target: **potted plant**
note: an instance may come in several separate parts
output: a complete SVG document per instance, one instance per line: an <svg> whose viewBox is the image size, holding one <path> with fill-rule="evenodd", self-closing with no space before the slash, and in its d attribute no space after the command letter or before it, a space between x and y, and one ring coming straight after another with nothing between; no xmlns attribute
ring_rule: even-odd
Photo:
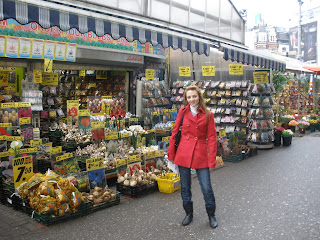
<svg viewBox="0 0 320 240"><path fill-rule="evenodd" d="M295 120L291 120L289 123L289 126L292 132L295 132L296 127L298 124L299 123Z"/></svg>
<svg viewBox="0 0 320 240"><path fill-rule="evenodd" d="M310 130L311 132L315 132L317 122L319 121L316 120L311 120L307 121L310 123Z"/></svg>
<svg viewBox="0 0 320 240"><path fill-rule="evenodd" d="M289 130L283 130L282 133L283 146L289 146L291 145L293 132L292 131L288 129Z"/></svg>
<svg viewBox="0 0 320 240"><path fill-rule="evenodd" d="M284 129L289 129L290 127L289 128L289 123L291 120L295 120L294 116L287 114L288 115L281 116L282 127L286 128Z"/></svg>
<svg viewBox="0 0 320 240"><path fill-rule="evenodd" d="M299 128L299 132L303 134L305 134L306 128L311 124L309 122L305 121L299 121L298 124Z"/></svg>
<svg viewBox="0 0 320 240"><path fill-rule="evenodd" d="M281 146L281 141L282 131L286 129L280 126L275 126L274 129L274 146L276 147Z"/></svg>

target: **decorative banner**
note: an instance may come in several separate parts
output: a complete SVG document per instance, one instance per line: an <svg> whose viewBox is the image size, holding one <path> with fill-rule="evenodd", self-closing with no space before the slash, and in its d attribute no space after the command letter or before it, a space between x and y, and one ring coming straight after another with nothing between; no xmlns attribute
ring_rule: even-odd
<svg viewBox="0 0 320 240"><path fill-rule="evenodd" d="M76 56L77 44L68 43L67 45L66 60L69 61L74 61L76 60Z"/></svg>
<svg viewBox="0 0 320 240"><path fill-rule="evenodd" d="M11 37L7 36L6 39L6 57L11 57L16 58L18 57L19 49L19 38L15 37Z"/></svg>
<svg viewBox="0 0 320 240"><path fill-rule="evenodd" d="M54 59L55 52L55 48L56 42L50 41L45 41L44 46L44 58L49 59Z"/></svg>
<svg viewBox="0 0 320 240"><path fill-rule="evenodd" d="M60 156L57 156L56 159L57 162L60 161L71 158L73 157L73 153L67 153Z"/></svg>
<svg viewBox="0 0 320 240"><path fill-rule="evenodd" d="M59 73L43 73L42 79L42 83L40 84L45 85L57 86L58 84L58 79L59 81L58 74Z"/></svg>
<svg viewBox="0 0 320 240"><path fill-rule="evenodd" d="M202 75L205 76L215 76L215 70L214 66L202 66Z"/></svg>
<svg viewBox="0 0 320 240"><path fill-rule="evenodd" d="M20 42L19 55L19 57L24 58L29 58L31 57L31 53L32 39L26 38L19 38Z"/></svg>
<svg viewBox="0 0 320 240"><path fill-rule="evenodd" d="M65 60L66 53L66 49L67 43L63 42L58 42L56 43L55 56L55 60Z"/></svg>
<svg viewBox="0 0 320 240"><path fill-rule="evenodd" d="M33 163L32 156L28 156L26 157L14 158L12 161L13 168L14 182L14 186L15 188L19 187L22 183L29 180L33 175Z"/></svg>
<svg viewBox="0 0 320 240"><path fill-rule="evenodd" d="M42 139L37 139L39 140L30 140L30 146L33 147L41 146L42 144Z"/></svg>
<svg viewBox="0 0 320 240"><path fill-rule="evenodd" d="M186 77L191 77L191 71L190 67L179 67L179 76Z"/></svg>
<svg viewBox="0 0 320 240"><path fill-rule="evenodd" d="M49 73L53 72L52 71L53 60L51 59L44 59L44 72Z"/></svg>
<svg viewBox="0 0 320 240"><path fill-rule="evenodd" d="M8 85L9 72L0 72L0 85Z"/></svg>
<svg viewBox="0 0 320 240"><path fill-rule="evenodd" d="M78 120L79 103L79 101L77 100L67 100L67 120L68 124L75 124Z"/></svg>
<svg viewBox="0 0 320 240"><path fill-rule="evenodd" d="M33 82L36 83L42 83L42 74L43 74L41 70L38 70L34 69L33 72Z"/></svg>
<svg viewBox="0 0 320 240"><path fill-rule="evenodd" d="M86 76L86 71L84 70L80 70L79 72L79 76L82 77L82 76Z"/></svg>
<svg viewBox="0 0 320 240"><path fill-rule="evenodd" d="M86 160L86 169L87 171L91 171L104 168L104 159L101 157L97 157L99 158L91 158Z"/></svg>
<svg viewBox="0 0 320 240"><path fill-rule="evenodd" d="M253 75L254 79L254 83L269 83L268 74L268 72L254 72Z"/></svg>
<svg viewBox="0 0 320 240"><path fill-rule="evenodd" d="M153 69L146 69L145 73L146 79L151 79L151 80L155 78L155 70Z"/></svg>
<svg viewBox="0 0 320 240"><path fill-rule="evenodd" d="M5 36L0 36L0 57L3 57L4 56L6 51L5 52L5 48L6 44L5 46L6 40Z"/></svg>
<svg viewBox="0 0 320 240"><path fill-rule="evenodd" d="M44 54L44 42L43 40L33 39L32 42L32 56L30 57L37 59L42 59Z"/></svg>
<svg viewBox="0 0 320 240"><path fill-rule="evenodd" d="M96 79L107 79L107 71L105 70L97 70L96 73Z"/></svg>
<svg viewBox="0 0 320 240"><path fill-rule="evenodd" d="M243 65L241 64L229 64L229 75L243 75Z"/></svg>

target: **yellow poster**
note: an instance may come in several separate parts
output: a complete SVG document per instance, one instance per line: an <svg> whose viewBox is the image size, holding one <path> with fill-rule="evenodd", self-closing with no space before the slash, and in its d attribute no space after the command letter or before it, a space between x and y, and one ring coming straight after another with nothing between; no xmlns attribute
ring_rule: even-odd
<svg viewBox="0 0 320 240"><path fill-rule="evenodd" d="M243 65L241 64L229 64L229 75L243 75Z"/></svg>
<svg viewBox="0 0 320 240"><path fill-rule="evenodd" d="M59 81L58 74L59 73L43 73L42 80L42 85L46 85L57 86L58 84L58 79Z"/></svg>
<svg viewBox="0 0 320 240"><path fill-rule="evenodd" d="M215 76L215 70L214 66L202 66L202 75L205 76Z"/></svg>
<svg viewBox="0 0 320 240"><path fill-rule="evenodd" d="M12 161L13 168L14 182L14 186L15 188L19 187L22 183L28 181L33 175L33 163L32 156L28 156L26 157L14 158Z"/></svg>
<svg viewBox="0 0 320 240"><path fill-rule="evenodd" d="M33 82L36 83L42 83L42 71L40 70L35 70L37 69L33 70Z"/></svg>
<svg viewBox="0 0 320 240"><path fill-rule="evenodd" d="M268 74L268 72L254 72L253 75L254 79L254 83L269 83Z"/></svg>
<svg viewBox="0 0 320 240"><path fill-rule="evenodd" d="M191 68L189 67L179 67L179 76L186 77L191 77Z"/></svg>
<svg viewBox="0 0 320 240"><path fill-rule="evenodd" d="M146 69L145 73L146 79L150 79L150 80L154 79L155 75L155 70L153 69Z"/></svg>

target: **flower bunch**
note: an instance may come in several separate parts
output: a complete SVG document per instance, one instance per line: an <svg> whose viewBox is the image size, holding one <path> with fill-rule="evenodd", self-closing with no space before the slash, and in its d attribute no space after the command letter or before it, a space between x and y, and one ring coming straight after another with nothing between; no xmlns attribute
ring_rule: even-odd
<svg viewBox="0 0 320 240"><path fill-rule="evenodd" d="M289 126L297 126L298 124L299 123L295 120L291 120L289 123Z"/></svg>
<svg viewBox="0 0 320 240"><path fill-rule="evenodd" d="M280 126L275 126L274 129L275 132L281 132L286 129Z"/></svg>
<svg viewBox="0 0 320 240"><path fill-rule="evenodd" d="M289 123L290 121L295 119L294 116L290 115L283 115L285 116L281 116L281 121L284 123Z"/></svg>
<svg viewBox="0 0 320 240"><path fill-rule="evenodd" d="M317 124L317 120L309 120L308 122L312 125L316 125Z"/></svg>
<svg viewBox="0 0 320 240"><path fill-rule="evenodd" d="M306 128L311 124L309 122L305 121L299 121L298 124L299 128Z"/></svg>
<svg viewBox="0 0 320 240"><path fill-rule="evenodd" d="M290 130L283 130L282 132L282 136L287 137L289 137L293 135L293 132Z"/></svg>
<svg viewBox="0 0 320 240"><path fill-rule="evenodd" d="M14 154L17 156L19 153L20 148L24 145L23 144L20 140L15 141L11 142L10 147L14 150Z"/></svg>

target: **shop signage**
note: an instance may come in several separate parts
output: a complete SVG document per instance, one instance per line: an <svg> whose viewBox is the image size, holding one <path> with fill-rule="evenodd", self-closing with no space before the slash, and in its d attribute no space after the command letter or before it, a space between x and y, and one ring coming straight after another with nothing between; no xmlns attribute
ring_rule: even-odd
<svg viewBox="0 0 320 240"><path fill-rule="evenodd" d="M33 147L41 146L42 144L42 139L37 139L39 140L30 140L30 146Z"/></svg>
<svg viewBox="0 0 320 240"><path fill-rule="evenodd" d="M18 58L19 50L19 38L15 37L11 37L7 36L6 39L6 57L9 57Z"/></svg>
<svg viewBox="0 0 320 240"><path fill-rule="evenodd" d="M0 57L3 57L5 54L5 44L6 40L5 36L0 36Z"/></svg>
<svg viewBox="0 0 320 240"><path fill-rule="evenodd" d="M89 109L85 109L83 110L79 110L79 116L90 116L90 110Z"/></svg>
<svg viewBox="0 0 320 240"><path fill-rule="evenodd" d="M42 74L43 74L41 70L33 70L33 82L36 83L42 83Z"/></svg>
<svg viewBox="0 0 320 240"><path fill-rule="evenodd" d="M229 75L243 75L243 65L241 64L229 64Z"/></svg>
<svg viewBox="0 0 320 240"><path fill-rule="evenodd" d="M31 118L29 117L21 117L23 118L19 118L19 124L20 126L23 125L31 124Z"/></svg>
<svg viewBox="0 0 320 240"><path fill-rule="evenodd" d="M8 84L9 72L0 72L0 85L7 85Z"/></svg>
<svg viewBox="0 0 320 240"><path fill-rule="evenodd" d="M105 122L99 121L101 122L91 122L91 128L94 129L98 129L105 128Z"/></svg>
<svg viewBox="0 0 320 240"><path fill-rule="evenodd" d="M30 58L31 56L31 47L32 39L26 38L19 38L20 42L19 55L19 57L24 58Z"/></svg>
<svg viewBox="0 0 320 240"><path fill-rule="evenodd" d="M73 157L73 153L66 153L68 154L64 154L60 156L57 156L56 159L57 162L60 161L71 158Z"/></svg>
<svg viewBox="0 0 320 240"><path fill-rule="evenodd" d="M44 54L44 41L42 40L37 39L33 39L32 42L32 53L31 57L35 59L42 59Z"/></svg>
<svg viewBox="0 0 320 240"><path fill-rule="evenodd" d="M44 72L49 73L53 72L52 71L53 60L51 59L46 59L45 57L44 62Z"/></svg>
<svg viewBox="0 0 320 240"><path fill-rule="evenodd" d="M79 73L80 78L81 77L86 76L86 71L84 70L80 70Z"/></svg>
<svg viewBox="0 0 320 240"><path fill-rule="evenodd" d="M56 43L55 54L55 60L60 60L64 61L65 60L67 43L63 42L58 42Z"/></svg>
<svg viewBox="0 0 320 240"><path fill-rule="evenodd" d="M214 66L202 66L202 75L205 76L215 76L215 70Z"/></svg>
<svg viewBox="0 0 320 240"><path fill-rule="evenodd" d="M14 182L14 186L15 188L19 187L22 183L29 180L33 175L33 163L32 156L28 156L26 157L14 158L12 161L13 168Z"/></svg>
<svg viewBox="0 0 320 240"><path fill-rule="evenodd" d="M43 73L42 80L42 85L46 85L57 86L58 84L58 73Z"/></svg>
<svg viewBox="0 0 320 240"><path fill-rule="evenodd" d="M67 45L66 58L67 61L73 61L73 63L76 59L77 44L68 43Z"/></svg>
<svg viewBox="0 0 320 240"><path fill-rule="evenodd" d="M129 55L126 59L125 61L127 62L138 63L143 63L144 61L144 60L143 56L141 56Z"/></svg>
<svg viewBox="0 0 320 240"><path fill-rule="evenodd" d="M58 146L56 147L51 147L50 150L50 154L57 154L62 152L62 146Z"/></svg>
<svg viewBox="0 0 320 240"><path fill-rule="evenodd" d="M97 158L93 158L89 159L86 160L86 169L87 171L91 171L104 168L104 159L101 157Z"/></svg>
<svg viewBox="0 0 320 240"><path fill-rule="evenodd" d="M105 133L105 140L114 140L118 139L118 132L109 132Z"/></svg>
<svg viewBox="0 0 320 240"><path fill-rule="evenodd" d="M105 70L97 70L96 73L96 79L107 79L107 71Z"/></svg>
<svg viewBox="0 0 320 240"><path fill-rule="evenodd" d="M155 70L153 69L146 69L145 73L146 79L151 79L152 81L155 77Z"/></svg>
<svg viewBox="0 0 320 240"><path fill-rule="evenodd" d="M44 44L44 58L47 59L54 59L55 53L55 44L56 46L55 42L51 41L45 41Z"/></svg>
<svg viewBox="0 0 320 240"><path fill-rule="evenodd" d="M186 77L191 77L191 71L190 67L179 67L179 76Z"/></svg>
<svg viewBox="0 0 320 240"><path fill-rule="evenodd" d="M254 72L253 75L254 79L254 83L269 83L268 74L268 72Z"/></svg>

